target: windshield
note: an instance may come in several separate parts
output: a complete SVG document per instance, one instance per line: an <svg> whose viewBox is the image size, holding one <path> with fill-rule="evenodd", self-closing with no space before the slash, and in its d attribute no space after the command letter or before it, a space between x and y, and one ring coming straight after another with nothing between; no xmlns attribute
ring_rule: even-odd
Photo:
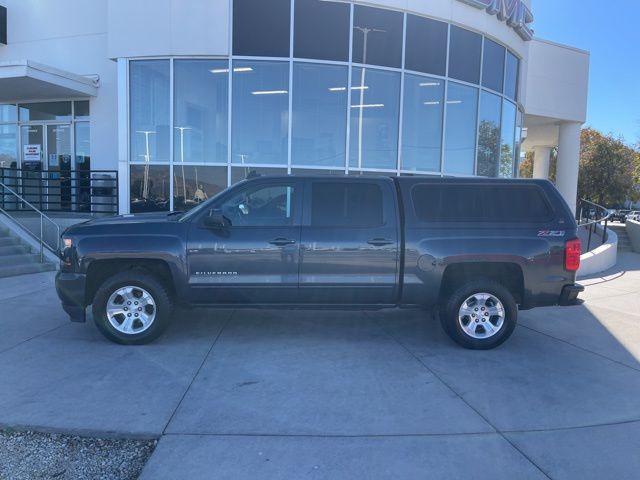
<svg viewBox="0 0 640 480"><path fill-rule="evenodd" d="M179 218L178 222L183 222L188 221L195 216L197 216L201 211L205 210L211 206L221 195L227 191L227 188L218 193L214 196L190 210L185 214Z"/></svg>

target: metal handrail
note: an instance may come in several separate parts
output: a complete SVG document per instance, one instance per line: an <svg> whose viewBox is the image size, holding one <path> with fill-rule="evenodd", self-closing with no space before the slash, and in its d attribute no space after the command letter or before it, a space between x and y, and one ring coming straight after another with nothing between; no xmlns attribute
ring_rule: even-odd
<svg viewBox="0 0 640 480"><path fill-rule="evenodd" d="M0 206L0 212L22 226L26 232L40 244L40 262L44 263L44 248L46 248L57 256L58 256L60 237L60 228L58 224L45 214L34 206L12 189L2 182L0 180L0 187L14 196L18 201L22 202L28 206L40 216L40 235L39 237L32 232L21 223L18 219L11 215L4 209ZM46 220L54 226L56 230L56 243L54 247L47 244L44 239L44 220Z"/></svg>
<svg viewBox="0 0 640 480"><path fill-rule="evenodd" d="M588 227L589 233L587 247L587 251L590 251L590 249L592 234L598 224L604 223L604 228L602 236L602 244L606 243L607 235L607 230L609 218L611 217L611 213L604 207L595 203L581 198L579 205L578 225L582 227ZM589 214L585 217L582 217L586 206L589 213L591 210L603 212L603 216L594 215L593 220Z"/></svg>

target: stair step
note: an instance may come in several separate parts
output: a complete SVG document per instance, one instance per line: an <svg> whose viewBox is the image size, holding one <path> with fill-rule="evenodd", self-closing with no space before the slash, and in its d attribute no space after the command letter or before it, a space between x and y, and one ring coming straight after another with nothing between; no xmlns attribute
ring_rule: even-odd
<svg viewBox="0 0 640 480"><path fill-rule="evenodd" d="M7 255L0 257L0 266L19 265L32 264L36 263L40 263L40 254L14 254L12 255Z"/></svg>
<svg viewBox="0 0 640 480"><path fill-rule="evenodd" d="M0 257L3 256L8 255L23 254L30 253L30 248L23 245L12 245L10 246L0 246Z"/></svg>
<svg viewBox="0 0 640 480"><path fill-rule="evenodd" d="M0 247L3 246L7 246L18 245L20 244L20 240L14 237L8 236L0 236Z"/></svg>
<svg viewBox="0 0 640 480"><path fill-rule="evenodd" d="M12 277L20 275L37 273L50 271L54 271L56 268L54 264L48 263L37 263L35 264L16 265L4 266L0 267L0 278Z"/></svg>

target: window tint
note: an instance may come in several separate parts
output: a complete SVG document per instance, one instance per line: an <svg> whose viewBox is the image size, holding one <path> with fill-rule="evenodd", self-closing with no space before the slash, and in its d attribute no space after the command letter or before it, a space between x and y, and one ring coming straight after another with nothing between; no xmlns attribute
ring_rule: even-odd
<svg viewBox="0 0 640 480"><path fill-rule="evenodd" d="M471 83L478 84L480 79L480 68L482 44L482 37L478 34L452 25L450 37L449 72L450 77Z"/></svg>
<svg viewBox="0 0 640 480"><path fill-rule="evenodd" d="M407 34L405 60L405 69L444 76L446 72L447 42L447 24L445 23L413 15L407 15Z"/></svg>
<svg viewBox="0 0 640 480"><path fill-rule="evenodd" d="M289 56L289 47L290 39L289 35L290 19L290 0L233 0L233 55L285 57Z"/></svg>
<svg viewBox="0 0 640 480"><path fill-rule="evenodd" d="M378 226L383 224L383 194L379 185L367 183L317 182L312 185L312 203L311 226L331 226L354 227Z"/></svg>
<svg viewBox="0 0 640 480"><path fill-rule="evenodd" d="M353 40L353 62L399 68L401 67L402 48L403 14L398 12L356 5L354 13Z"/></svg>
<svg viewBox="0 0 640 480"><path fill-rule="evenodd" d="M20 104L20 121L56 121L71 120L71 102L39 102L41 103Z"/></svg>
<svg viewBox="0 0 640 480"><path fill-rule="evenodd" d="M551 211L541 190L534 186L450 184L452 185L418 184L412 188L412 200L416 216L422 221L463 222L518 222L541 221L549 220Z"/></svg>
<svg viewBox="0 0 640 480"><path fill-rule="evenodd" d="M284 226L293 224L295 187L291 185L262 185L246 189L228 199L220 207L221 213L228 218L233 226Z"/></svg>
<svg viewBox="0 0 640 480"><path fill-rule="evenodd" d="M507 55L505 82L505 89L504 93L513 100L517 100L518 85L519 71L519 61L517 57L510 52L508 52Z"/></svg>
<svg viewBox="0 0 640 480"><path fill-rule="evenodd" d="M505 48L497 43L485 38L484 44L482 85L486 87L499 92L503 91L505 56Z"/></svg>
<svg viewBox="0 0 640 480"><path fill-rule="evenodd" d="M349 49L349 40L350 6L346 3L327 2L323 0L295 0L295 10L294 57L338 61L348 61Z"/></svg>

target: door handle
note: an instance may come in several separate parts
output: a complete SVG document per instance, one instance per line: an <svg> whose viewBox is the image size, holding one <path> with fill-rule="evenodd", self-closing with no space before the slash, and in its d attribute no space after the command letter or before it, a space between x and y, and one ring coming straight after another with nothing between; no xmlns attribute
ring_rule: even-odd
<svg viewBox="0 0 640 480"><path fill-rule="evenodd" d="M367 243L374 246L384 246L393 244L395 242L391 240L382 238L376 238L369 240Z"/></svg>
<svg viewBox="0 0 640 480"><path fill-rule="evenodd" d="M296 241L294 240L283 238L278 238L271 240L269 243L276 246L284 246L291 245L296 243Z"/></svg>

